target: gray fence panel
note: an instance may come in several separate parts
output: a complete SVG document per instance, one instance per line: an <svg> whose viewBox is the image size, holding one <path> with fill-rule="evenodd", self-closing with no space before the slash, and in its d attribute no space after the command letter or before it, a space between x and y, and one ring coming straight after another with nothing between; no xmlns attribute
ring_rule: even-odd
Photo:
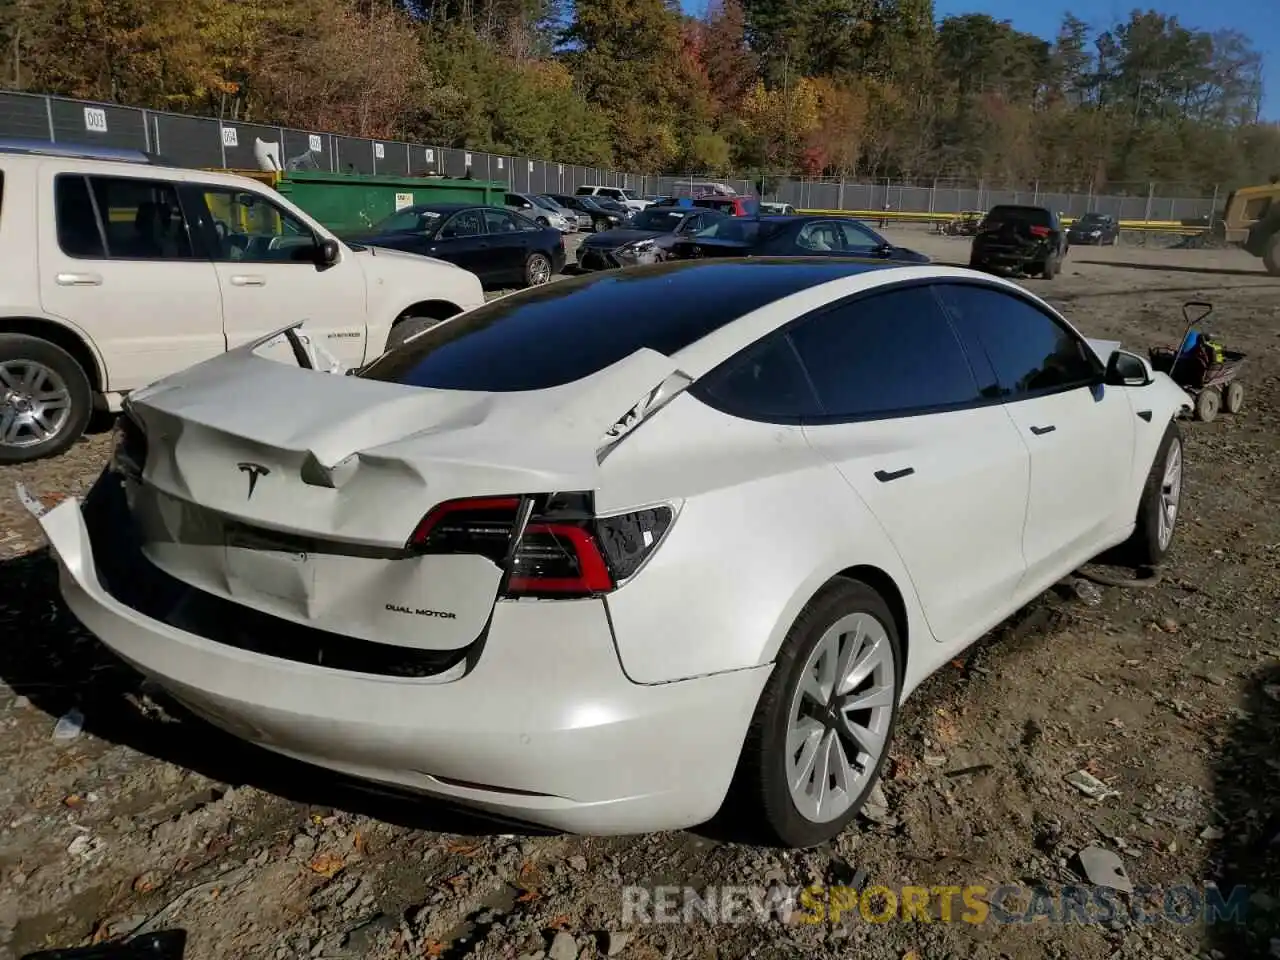
<svg viewBox="0 0 1280 960"><path fill-rule="evenodd" d="M152 149L178 165L198 168L221 167L221 141L217 121L178 115L153 113L149 115L152 123Z"/></svg>
<svg viewBox="0 0 1280 960"><path fill-rule="evenodd" d="M49 120L45 98L9 93L0 93L0 135L12 137L48 140L51 135Z"/></svg>
<svg viewBox="0 0 1280 960"><path fill-rule="evenodd" d="M140 109L50 98L49 105L55 142L93 144L144 150L148 147L143 113ZM98 126L98 120L105 120L106 130L102 131Z"/></svg>
<svg viewBox="0 0 1280 960"><path fill-rule="evenodd" d="M554 167L544 161L516 161L517 164L523 164L530 183L529 192L537 194L544 194L552 191L555 185L555 178L552 174Z"/></svg>
<svg viewBox="0 0 1280 960"><path fill-rule="evenodd" d="M916 212L929 211L930 207L930 188L908 186L902 188L899 192L899 198L900 209Z"/></svg>
<svg viewBox="0 0 1280 960"><path fill-rule="evenodd" d="M467 155L465 151L446 147L443 151L443 174L448 177L461 177L467 172Z"/></svg>
<svg viewBox="0 0 1280 960"><path fill-rule="evenodd" d="M286 169L317 170L327 172L332 172L331 146L327 135L285 128L284 133L283 153L281 159Z"/></svg>
<svg viewBox="0 0 1280 960"><path fill-rule="evenodd" d="M414 175L438 175L442 173L443 167L442 150L434 146L421 146L415 145L410 147L410 172Z"/></svg>
<svg viewBox="0 0 1280 960"><path fill-rule="evenodd" d="M519 164L523 162L505 156L485 154L487 166L486 178L492 181L511 185L517 176ZM531 188L528 192L534 192Z"/></svg>
<svg viewBox="0 0 1280 960"><path fill-rule="evenodd" d="M373 142L369 139L334 136L330 138L334 144L336 171L344 173L375 174Z"/></svg>
<svg viewBox="0 0 1280 960"><path fill-rule="evenodd" d="M245 170L257 170L259 166L255 153L255 143L259 140L267 144L275 144L280 154L281 163L285 160L280 128L253 124L228 122L224 121L221 128L222 148L226 166L232 169Z"/></svg>

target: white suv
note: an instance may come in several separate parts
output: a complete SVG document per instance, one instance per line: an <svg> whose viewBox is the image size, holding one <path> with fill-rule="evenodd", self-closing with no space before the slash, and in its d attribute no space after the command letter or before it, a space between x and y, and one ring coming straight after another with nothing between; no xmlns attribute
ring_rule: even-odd
<svg viewBox="0 0 1280 960"><path fill-rule="evenodd" d="M115 412L127 392L301 319L309 339L348 368L362 364L418 330L484 302L478 277L451 264L415 255L345 244L276 192L246 177L165 166L143 152L0 140L0 434L0 463L24 462L61 453L83 433L95 408Z"/></svg>
<svg viewBox="0 0 1280 960"><path fill-rule="evenodd" d="M622 188L593 185L585 185L577 188L575 192L575 196L595 196L616 201L631 210L638 211L646 209L650 203L636 196L632 191Z"/></svg>

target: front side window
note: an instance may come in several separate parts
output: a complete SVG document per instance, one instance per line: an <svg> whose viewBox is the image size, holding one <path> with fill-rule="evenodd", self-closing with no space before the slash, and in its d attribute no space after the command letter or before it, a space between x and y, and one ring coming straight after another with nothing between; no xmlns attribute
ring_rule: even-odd
<svg viewBox="0 0 1280 960"><path fill-rule="evenodd" d="M884 246L886 241L867 227L853 220L844 220L835 222L842 236L843 248L845 252L870 253Z"/></svg>
<svg viewBox="0 0 1280 960"><path fill-rule="evenodd" d="M927 286L911 286L859 298L797 322L789 335L816 391L826 417L838 420L883 418L955 408L980 401L977 383L956 334Z"/></svg>
<svg viewBox="0 0 1280 960"><path fill-rule="evenodd" d="M1096 382L1103 372L1101 364L1086 343L1056 319L1014 293L975 284L937 284L936 289L969 355L974 359L984 395L1015 400L1029 396L1085 386Z"/></svg>
<svg viewBox="0 0 1280 960"><path fill-rule="evenodd" d="M59 239L64 251L73 256L104 256L114 259L174 260L195 259L191 237L174 185L166 182L128 178L67 176L57 177L55 188Z"/></svg>
<svg viewBox="0 0 1280 960"><path fill-rule="evenodd" d="M210 187L202 187L203 199L213 219L213 225L217 235L217 247L214 258L222 261L265 263L314 263L318 240L310 227L292 214L256 192Z"/></svg>
<svg viewBox="0 0 1280 960"><path fill-rule="evenodd" d="M441 220L441 215L432 211L419 209L410 207L397 212L374 225L371 232L378 234L397 233L430 233Z"/></svg>

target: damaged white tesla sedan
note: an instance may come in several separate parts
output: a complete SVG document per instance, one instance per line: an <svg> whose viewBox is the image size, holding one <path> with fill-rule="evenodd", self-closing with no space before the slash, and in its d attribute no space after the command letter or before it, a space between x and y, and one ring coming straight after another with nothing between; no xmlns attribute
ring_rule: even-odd
<svg viewBox="0 0 1280 960"><path fill-rule="evenodd" d="M926 676L1034 596L1104 550L1121 544L1138 563L1156 563L1171 545L1182 485L1182 446L1174 420L1187 396L1140 357L1086 340L1050 307L1015 284L962 269L811 260L682 262L572 279L494 301L424 332L348 377L265 359L250 344L133 394L110 466L83 504L68 500L42 516L70 610L109 647L208 721L256 744L336 771L449 799L505 817L586 833L636 832L689 826L713 817L732 790L787 845L814 845L850 822L880 772L901 702Z"/></svg>

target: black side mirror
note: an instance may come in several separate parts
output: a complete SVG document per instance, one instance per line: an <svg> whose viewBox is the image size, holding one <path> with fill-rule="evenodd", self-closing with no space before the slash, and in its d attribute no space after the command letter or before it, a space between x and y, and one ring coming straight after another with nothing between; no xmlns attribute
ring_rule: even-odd
<svg viewBox="0 0 1280 960"><path fill-rule="evenodd" d="M1130 387L1145 386L1152 382L1146 363L1139 356L1116 349L1108 359L1105 382L1109 385Z"/></svg>
<svg viewBox="0 0 1280 960"><path fill-rule="evenodd" d="M324 268L329 267L337 263L340 255L340 247L337 241L331 238L326 238L320 241L317 250L317 266Z"/></svg>

